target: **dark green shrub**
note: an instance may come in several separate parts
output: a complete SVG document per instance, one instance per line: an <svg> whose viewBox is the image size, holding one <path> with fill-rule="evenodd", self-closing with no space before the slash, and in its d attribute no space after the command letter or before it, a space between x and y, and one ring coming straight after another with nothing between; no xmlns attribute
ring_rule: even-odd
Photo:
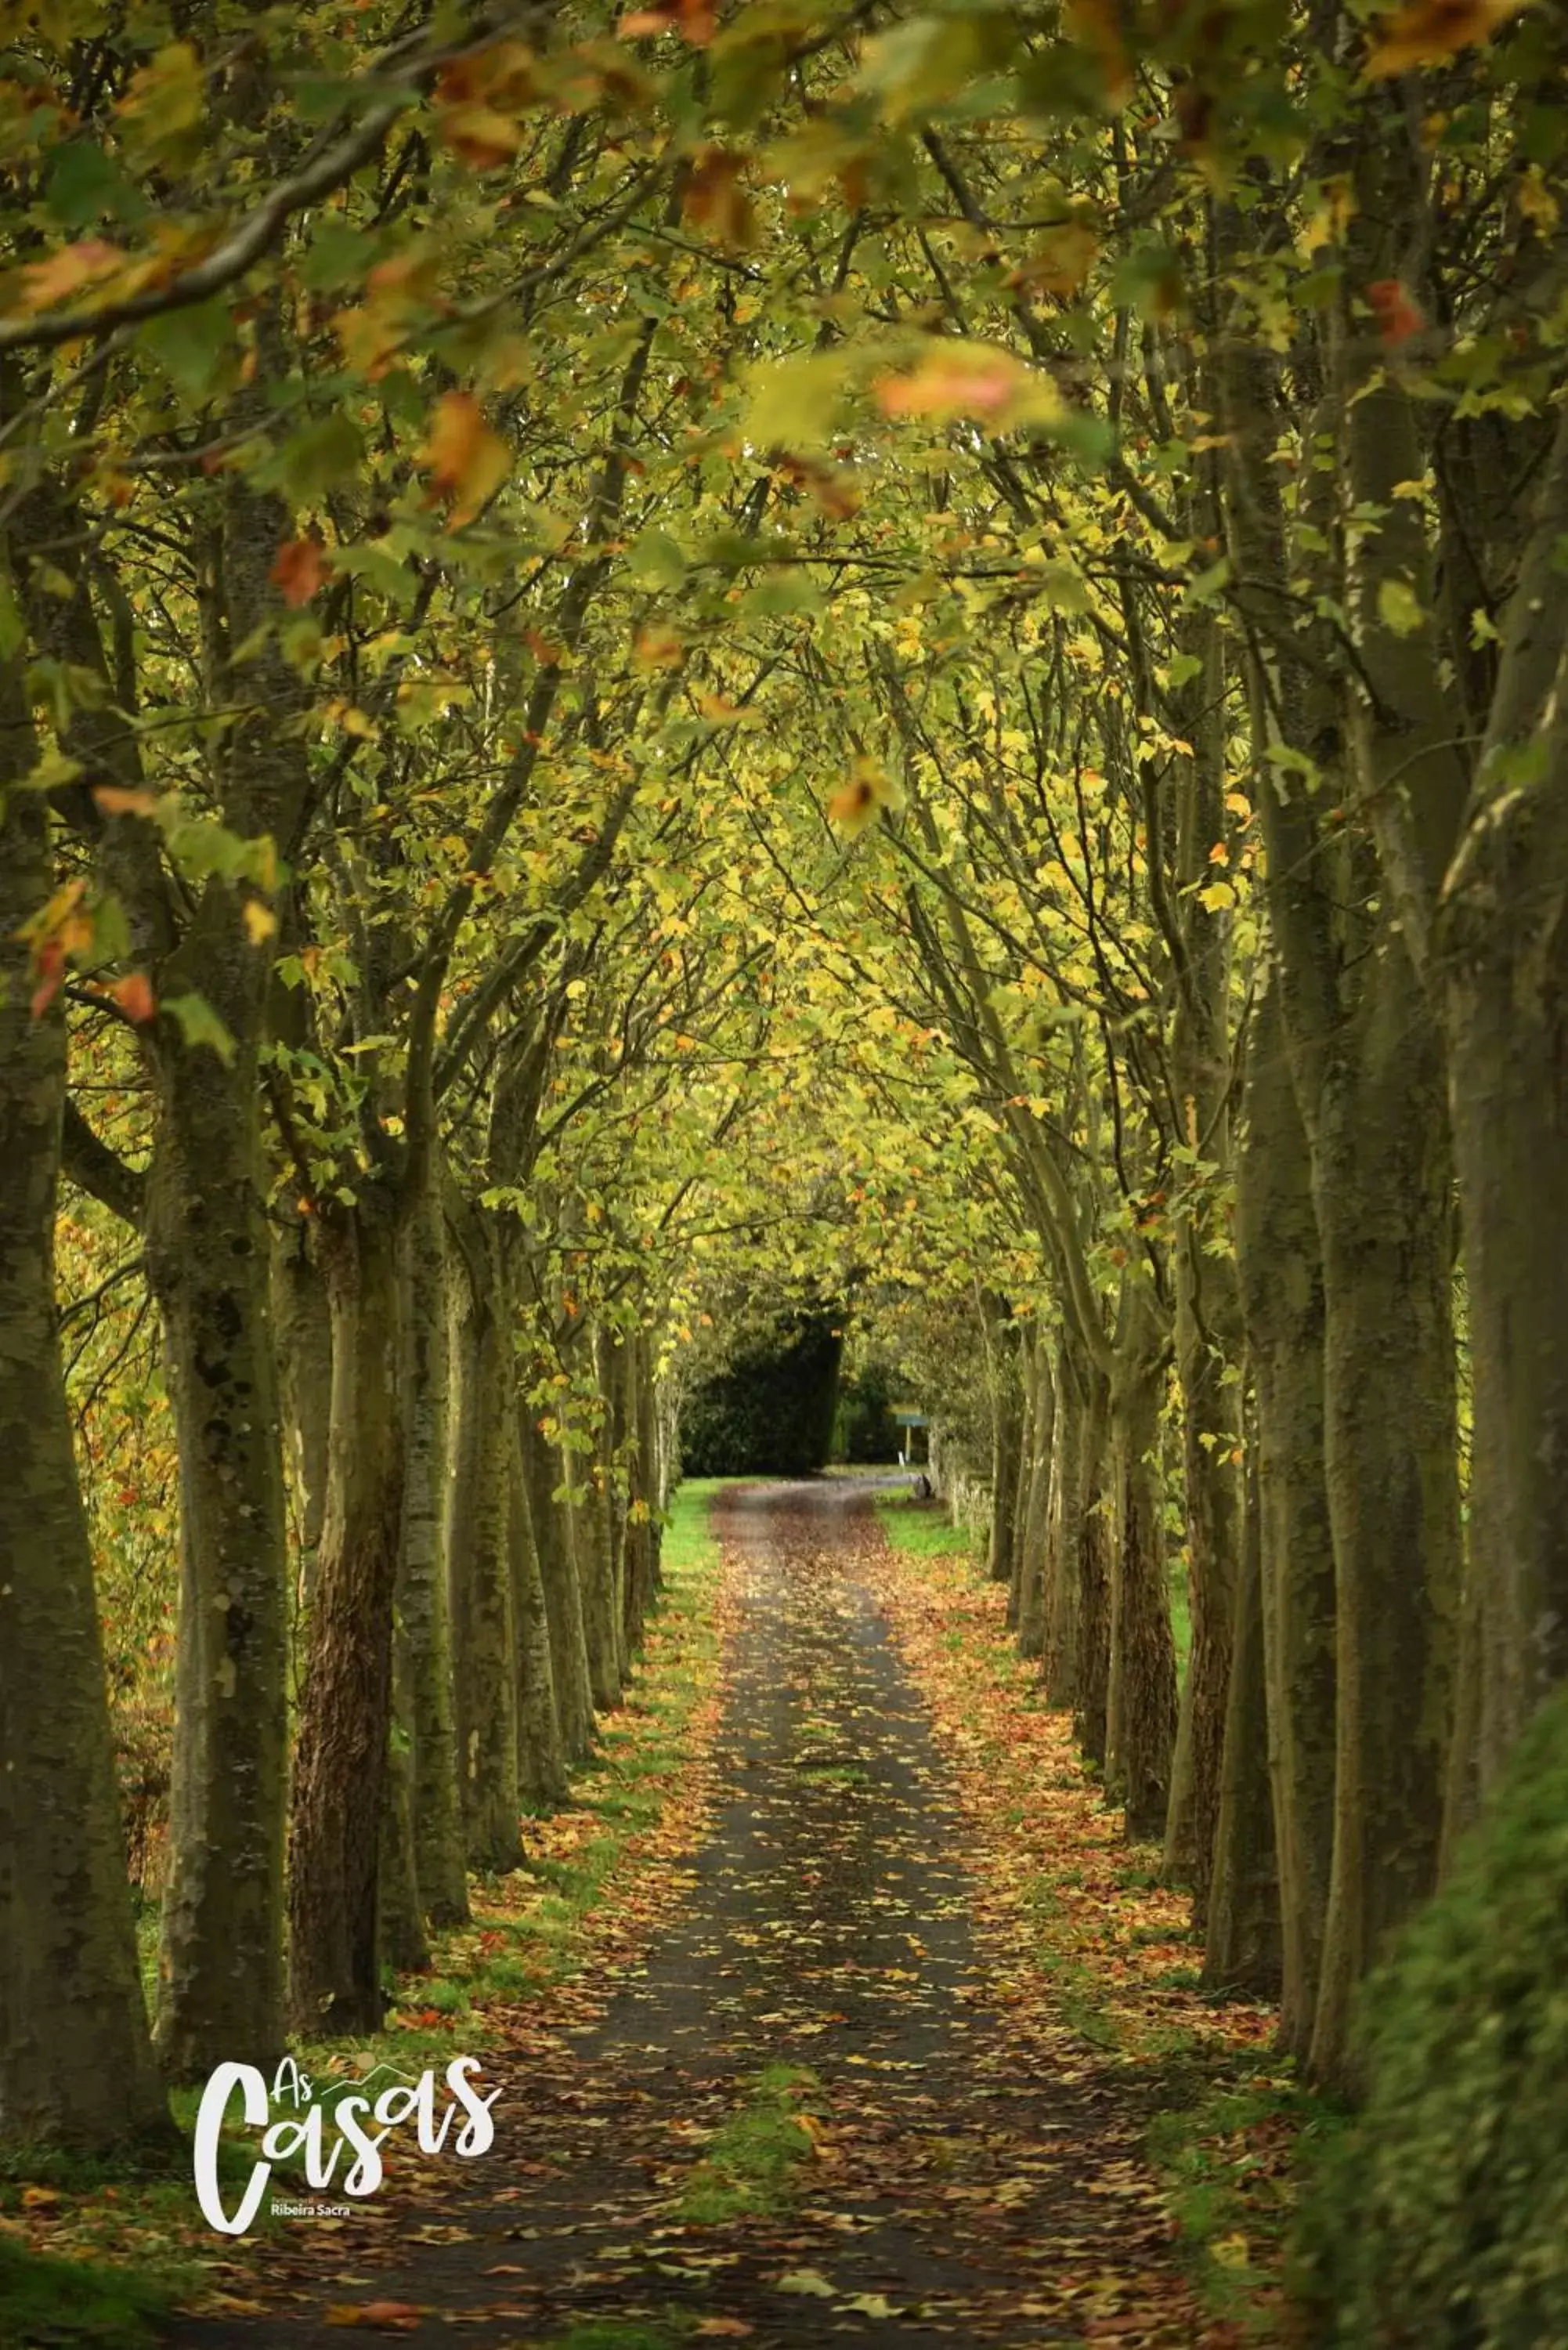
<svg viewBox="0 0 1568 2350"><path fill-rule="evenodd" d="M859 1372L840 1381L834 1427L832 1459L852 1464L896 1461L903 1437L890 1408L901 1388L896 1375L882 1364L874 1361L865 1365Z"/></svg>
<svg viewBox="0 0 1568 2350"><path fill-rule="evenodd" d="M681 1408L680 1452L682 1471L691 1476L762 1474L797 1475L815 1473L826 1463L832 1437L842 1336L836 1322L826 1314L796 1316L763 1346L737 1356L729 1367L698 1388Z"/></svg>
<svg viewBox="0 0 1568 2350"><path fill-rule="evenodd" d="M1451 1879L1408 1929L1391 1961L1369 1987L1363 2016L1369 2089L1364 2108L1325 2150L1303 2200L1298 2232L1299 2291L1316 2322L1316 2339L1339 2350L1556 2350L1568 2345L1568 1689L1546 1702L1525 1734L1498 1798L1459 1856Z"/></svg>

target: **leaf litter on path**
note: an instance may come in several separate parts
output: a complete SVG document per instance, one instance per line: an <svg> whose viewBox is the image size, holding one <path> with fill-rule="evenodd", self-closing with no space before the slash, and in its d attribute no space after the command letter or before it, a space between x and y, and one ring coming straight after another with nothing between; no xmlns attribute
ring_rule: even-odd
<svg viewBox="0 0 1568 2350"><path fill-rule="evenodd" d="M860 1486L835 1482L730 1491L721 1509L727 1623L723 1715L701 1726L672 1800L680 1828L656 1825L583 1973L532 2002L487 2015L499 2039L485 2073L504 2074L496 2147L483 2163L397 2171L371 2213L348 2220L324 2260L299 2229L256 2282L270 2314L190 2321L178 2333L190 2350L330 2349L336 2324L444 2330L486 2344L657 2343L729 2338L808 2350L848 2338L914 2349L1102 2341L1148 2350L1233 2342L1195 2307L1158 2183L1142 2155L1147 2106L1121 2035L1194 2012L1158 1978L1183 1942L1172 1896L1150 1893L1126 1914L1114 1832L1053 1722L989 1650L995 1623L961 1582L893 1558ZM716 2220L682 2216L709 2147L743 2163L737 2117L780 2067L805 2067L816 2086L794 2156ZM1044 1833L1082 1878L1070 1928L1116 2045L1098 2046L1043 1970L1030 1893Z"/></svg>

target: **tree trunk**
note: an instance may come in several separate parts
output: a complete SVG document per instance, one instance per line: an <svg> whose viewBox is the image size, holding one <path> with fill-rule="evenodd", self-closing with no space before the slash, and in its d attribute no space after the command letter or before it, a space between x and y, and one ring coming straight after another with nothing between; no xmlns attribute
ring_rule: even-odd
<svg viewBox="0 0 1568 2350"><path fill-rule="evenodd" d="M205 997L236 1042L228 1062L209 1046L185 1045L171 1020L161 1023L155 1056L159 1114L147 1194L147 1274L161 1312L179 1456L181 1599L171 1833L171 1872L165 1901L157 2037L165 2069L177 2080L200 2080L226 2060L272 2068L284 2050L282 1918L286 1788L286 1694L288 1612L285 1486L270 1295L270 1243L264 1210L257 1052L266 972L244 929L241 892L211 881L175 972L165 968L164 992L188 986Z"/></svg>
<svg viewBox="0 0 1568 2350"><path fill-rule="evenodd" d="M1140 1840L1163 1835L1168 1802L1177 1714L1177 1688L1158 1448L1159 1410L1165 1378L1163 1365L1137 1355L1117 1369L1111 1394L1112 1446L1117 1502L1111 1569L1109 1676L1106 1703L1106 1793L1126 1804L1127 1836Z"/></svg>
<svg viewBox="0 0 1568 2350"><path fill-rule="evenodd" d="M438 1193L432 1184L412 1204L404 1241L403 1379L407 1438L398 1599L400 1669L407 1693L407 1731L411 1742L410 1797L416 1879L423 1914L438 1928L466 1922L469 1910L454 1715L446 1549L450 1382L450 1340L445 1231Z"/></svg>
<svg viewBox="0 0 1568 2350"><path fill-rule="evenodd" d="M1049 1499L1054 1448L1055 1403L1049 1345L1043 1331L1036 1334L1029 1362L1033 1400L1030 1417L1030 1481L1019 1543L1020 1555L1017 1635L1020 1655L1032 1659L1043 1656L1046 1638L1047 1598L1046 1585Z"/></svg>
<svg viewBox="0 0 1568 2350"><path fill-rule="evenodd" d="M21 789L0 800L0 2135L11 2143L54 2142L94 2152L144 2137L174 2137L151 2047L140 1982L88 1532L78 1485L54 1296L55 1216L66 1068L64 1026L57 1004L33 1017L27 953L16 933L50 896L47 806L41 794ZM0 754L17 775L31 766L26 707L8 664L0 685Z"/></svg>
<svg viewBox="0 0 1568 2350"><path fill-rule="evenodd" d="M1268 1694L1264 1662L1261 1534L1255 1447L1247 1485L1231 1642L1231 1661L1212 1868L1205 1918L1204 1983L1207 1988L1267 1999L1277 1995L1281 1987L1282 1936L1272 1796L1269 1765Z"/></svg>
<svg viewBox="0 0 1568 2350"><path fill-rule="evenodd" d="M1248 1056L1245 1128L1238 1170L1237 1248L1247 1343L1256 1400L1256 1479L1263 1656L1282 1930L1281 2046L1301 2059L1307 2054L1317 1996L1333 1845L1335 1721L1334 1565L1324 1469L1323 1274L1305 1136L1286 1061L1278 982L1271 978L1256 1007Z"/></svg>
<svg viewBox="0 0 1568 2350"><path fill-rule="evenodd" d="M1316 2078L1349 2085L1352 1996L1393 1930L1428 1895L1436 1880L1452 1699L1461 1560L1452 1300L1453 1223L1442 1078L1434 1030L1400 940L1386 935L1330 1065L1319 1105L1313 1191L1324 1252L1325 1467L1335 1561L1337 1704L1334 1848L1311 2064Z"/></svg>
<svg viewBox="0 0 1568 2350"><path fill-rule="evenodd" d="M1241 1317L1232 1263L1200 1253L1201 1234L1189 1223L1179 1233L1175 1252L1178 1363L1182 1401L1181 1430L1192 1642L1182 1699L1163 1866L1168 1878L1190 1884L1197 1920L1206 1917L1223 1768L1241 1529L1237 1364Z"/></svg>
<svg viewBox="0 0 1568 2350"><path fill-rule="evenodd" d="M378 1886L384 1780L391 1708L394 1595L399 1559L404 1468L400 1367L400 1216L391 1187L366 1183L355 1206L322 1213L322 1252L332 1317L334 1366L328 1495L296 1756L289 1852L290 2009L294 2029L303 2035L368 2033L379 2028L383 2011L379 1966Z"/></svg>
<svg viewBox="0 0 1568 2350"><path fill-rule="evenodd" d="M603 1466L597 1445L589 1452L568 1452L569 1523L582 1601L593 1701L597 1711L610 1711L620 1704L623 1682Z"/></svg>
<svg viewBox="0 0 1568 2350"><path fill-rule="evenodd" d="M510 1332L498 1318L493 1263L490 1278L473 1281L458 1326L458 1415L449 1565L456 1727L467 1857L475 1870L505 1871L520 1864L515 1646L512 1592L510 1460L514 1401Z"/></svg>
<svg viewBox="0 0 1568 2350"><path fill-rule="evenodd" d="M385 1767L378 1882L378 1917L380 1958L384 1965L398 1972L421 1971L430 1965L431 1950L424 1929L412 1811L413 1749L410 1695L400 1641L394 1648L392 1705Z"/></svg>
<svg viewBox="0 0 1568 2350"><path fill-rule="evenodd" d="M1019 1326L1002 1301L993 1301L988 1358L991 1375L992 1440L992 1511L987 1565L991 1580L1011 1586L1020 1528L1018 1507L1023 1416Z"/></svg>
<svg viewBox="0 0 1568 2350"><path fill-rule="evenodd" d="M554 1691L551 1639L545 1589L529 1513L514 1385L507 1379L509 1567L515 1674L516 1783L521 1800L543 1811L557 1808L566 1801L568 1789L564 1747Z"/></svg>
<svg viewBox="0 0 1568 2350"><path fill-rule="evenodd" d="M625 1383L625 1340L618 1344L602 1323L594 1332L594 1357L602 1411L597 1456L602 1492L599 1517L607 1555L610 1613L616 1646L618 1676L624 1686L630 1666L627 1596L627 1463L628 1413Z"/></svg>
<svg viewBox="0 0 1568 2350"><path fill-rule="evenodd" d="M315 1586L326 1503L332 1367L330 1322L322 1274L315 1255L312 1219L294 1212L274 1232L271 1286L274 1326L278 1357L286 1456L291 1486L297 1565L293 1595L297 1641L302 1640Z"/></svg>
<svg viewBox="0 0 1568 2350"><path fill-rule="evenodd" d="M569 1764L580 1761L592 1748L594 1719L582 1602L565 1504L555 1498L565 1473L558 1455L541 1428L533 1408L524 1401L519 1406L520 1437L530 1516L544 1589L551 1647L552 1679L566 1758Z"/></svg>
<svg viewBox="0 0 1568 2350"><path fill-rule="evenodd" d="M1077 1488L1082 1496L1078 1560L1080 1648L1079 1695L1075 1713L1075 1736L1085 1757L1103 1771L1107 1751L1114 1487L1109 1431L1110 1395L1108 1381L1096 1367L1086 1368L1087 1399L1081 1421L1082 1467Z"/></svg>
<svg viewBox="0 0 1568 2350"><path fill-rule="evenodd" d="M1055 1397L1046 1541L1046 1616L1043 1677L1051 1706L1075 1711L1079 1700L1083 1637L1082 1549L1084 1538L1085 1426L1087 1389L1084 1368L1065 1334L1057 1343L1053 1384Z"/></svg>
<svg viewBox="0 0 1568 2350"><path fill-rule="evenodd" d="M1563 415L1504 632L1504 649L1475 799L1445 884L1434 942L1449 1052L1449 1101L1460 1187L1474 1411L1470 1513L1472 1604L1467 1609L1466 1680L1474 1690L1474 1747L1459 1752L1450 1790L1449 1843L1496 1783L1521 1730L1546 1690L1568 1670L1568 1261L1557 1232L1568 1176L1568 689L1560 554L1568 524L1568 414Z"/></svg>
<svg viewBox="0 0 1568 2350"><path fill-rule="evenodd" d="M1033 1477L1035 1385L1033 1367L1035 1348L1042 1341L1032 1328L1020 1333L1020 1420L1016 1485L1012 1508L1014 1534L1010 1568L1006 1618L1008 1629L1017 1632L1023 1601L1027 1555L1027 1523L1030 1494Z"/></svg>

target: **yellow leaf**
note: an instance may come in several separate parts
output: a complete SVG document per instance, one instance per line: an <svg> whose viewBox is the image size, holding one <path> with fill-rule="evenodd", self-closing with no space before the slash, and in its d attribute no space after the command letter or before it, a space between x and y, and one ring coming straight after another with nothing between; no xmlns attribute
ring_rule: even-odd
<svg viewBox="0 0 1568 2350"><path fill-rule="evenodd" d="M246 900L244 915L246 931L252 944L259 946L275 932L277 925L275 913L257 899Z"/></svg>
<svg viewBox="0 0 1568 2350"><path fill-rule="evenodd" d="M1231 909L1236 904L1236 893L1232 885L1226 881L1217 881L1209 885L1198 893L1199 902L1210 913Z"/></svg>

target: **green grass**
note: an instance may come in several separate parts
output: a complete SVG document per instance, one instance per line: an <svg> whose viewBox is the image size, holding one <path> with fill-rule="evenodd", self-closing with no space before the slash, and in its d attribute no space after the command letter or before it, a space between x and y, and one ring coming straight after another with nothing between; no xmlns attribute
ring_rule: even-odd
<svg viewBox="0 0 1568 2350"><path fill-rule="evenodd" d="M981 1555L981 1537L967 1528L952 1525L942 1503L919 1500L909 1494L878 1492L874 1498L876 1509L891 1547L907 1555L927 1556L961 1555L979 1560Z"/></svg>
<svg viewBox="0 0 1568 2350"><path fill-rule="evenodd" d="M722 2126L691 2175L675 2205L676 2217L688 2223L710 2226L741 2219L775 2216L789 2206L796 2169L812 2154L814 2139L804 2116L821 2085L808 2068L780 2064L765 2068L754 2080L745 2105Z"/></svg>
<svg viewBox="0 0 1568 2350"><path fill-rule="evenodd" d="M1172 2051L1168 2106L1150 2125L1145 2144L1160 2178L1200 2300L1214 2321L1239 2327L1242 2341L1272 2342L1278 2315L1274 2294L1294 2200L1293 2172L1285 2149L1307 2125L1321 2125L1329 2108L1269 2058L1260 2054L1250 2078L1232 2054L1222 2060L1223 2077L1213 2077L1217 2060L1198 2051L1189 2037L1184 2047Z"/></svg>
<svg viewBox="0 0 1568 2350"><path fill-rule="evenodd" d="M103 2345L105 2350L151 2350L171 2309L171 2292L154 2277L89 2263L44 2258L0 2240L0 2342L8 2350L53 2350L56 2345Z"/></svg>

